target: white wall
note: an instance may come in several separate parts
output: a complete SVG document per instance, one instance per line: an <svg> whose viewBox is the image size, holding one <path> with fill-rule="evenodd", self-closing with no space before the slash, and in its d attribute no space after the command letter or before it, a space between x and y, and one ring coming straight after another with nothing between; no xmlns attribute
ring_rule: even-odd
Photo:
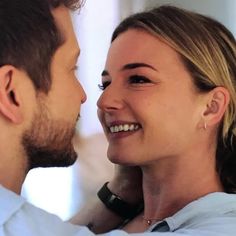
<svg viewBox="0 0 236 236"><path fill-rule="evenodd" d="M110 39L113 31L119 20L119 13L118 0L102 0L96 1L90 0L86 0L85 5L81 11L80 15L74 16L74 24L81 49L81 54L79 62L79 72L78 70L79 79L83 85L88 95L88 98L86 102L82 107L80 126L80 134L83 136L88 136L98 132L103 132L97 118L97 111L96 102L101 93L101 92L98 88L98 84L101 83L101 73L104 68L107 53L110 43Z"/></svg>
<svg viewBox="0 0 236 236"><path fill-rule="evenodd" d="M208 15L218 20L231 30L234 35L236 35L236 1L234 0L141 0L142 4L141 2L142 7L148 8L157 6L165 4L170 4L185 8L191 10L196 11L200 13ZM132 0L133 4L137 9L139 5L140 7L140 0Z"/></svg>

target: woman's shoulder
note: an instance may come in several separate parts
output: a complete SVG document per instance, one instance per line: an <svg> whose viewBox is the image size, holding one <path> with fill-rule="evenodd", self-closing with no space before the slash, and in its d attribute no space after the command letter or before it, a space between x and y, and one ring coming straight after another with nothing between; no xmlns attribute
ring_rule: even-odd
<svg viewBox="0 0 236 236"><path fill-rule="evenodd" d="M221 192L217 192L215 193L211 193L196 200L190 203L174 215L166 219L166 221L171 231L196 230L214 232L215 232L217 236L220 232L224 233L228 232L232 233L229 235L236 235L236 194L229 194Z"/></svg>

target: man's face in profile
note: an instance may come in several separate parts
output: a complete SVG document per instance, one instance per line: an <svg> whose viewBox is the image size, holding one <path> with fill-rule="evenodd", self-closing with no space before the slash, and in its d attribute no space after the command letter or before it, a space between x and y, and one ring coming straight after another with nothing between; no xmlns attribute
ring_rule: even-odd
<svg viewBox="0 0 236 236"><path fill-rule="evenodd" d="M74 32L69 12L65 7L59 7L52 11L54 17L58 28L64 37L64 43L57 50L52 58L51 69L51 75L52 83L50 91L46 94L38 92L37 113L36 111L30 127L25 132L23 136L23 144L28 157L29 165L29 169L37 167L43 167L66 166L72 165L75 161L77 156L72 144L72 140L74 136L76 128L76 123L80 113L80 106L86 99L86 95L75 75L76 65L80 50Z"/></svg>

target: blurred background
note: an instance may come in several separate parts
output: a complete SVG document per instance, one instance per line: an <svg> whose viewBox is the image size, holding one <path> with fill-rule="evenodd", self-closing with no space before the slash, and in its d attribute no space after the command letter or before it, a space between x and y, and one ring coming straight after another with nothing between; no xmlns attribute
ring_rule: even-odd
<svg viewBox="0 0 236 236"><path fill-rule="evenodd" d="M96 193L103 183L109 180L113 173L113 166L106 158L106 153L107 143L102 132L102 130L97 118L97 114L96 102L101 92L99 90L97 85L100 83L100 75L104 66L112 32L117 24L125 17L133 13L156 6L167 4L178 6L205 14L217 19L232 31L236 35L236 0L133 0L86 0L84 6L79 13L73 13L72 18L81 49L81 55L78 64L79 68L78 73L78 77L85 89L88 95L87 103L82 106L81 119L77 128L79 135L76 136L75 143L75 147L79 155L78 161L72 167L66 168L51 168L45 169L39 168L31 171L27 177L23 188L22 195L35 205L59 216L64 220L67 220L79 210L85 201L89 201L96 197Z"/></svg>

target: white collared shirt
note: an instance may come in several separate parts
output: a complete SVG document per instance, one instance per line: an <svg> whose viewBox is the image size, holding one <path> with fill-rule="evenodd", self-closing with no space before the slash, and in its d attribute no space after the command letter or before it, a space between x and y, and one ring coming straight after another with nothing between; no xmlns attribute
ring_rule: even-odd
<svg viewBox="0 0 236 236"><path fill-rule="evenodd" d="M130 235L137 236L216 236L236 236L236 194L216 193L212 193L192 202L178 212L174 215L150 227L148 231L142 233L128 234L121 230L115 230L102 235L107 236L126 236ZM81 226L76 226L63 221L57 217L29 204L26 200L10 191L0 186L0 236L85 236L93 236L94 234L85 227Z"/></svg>

